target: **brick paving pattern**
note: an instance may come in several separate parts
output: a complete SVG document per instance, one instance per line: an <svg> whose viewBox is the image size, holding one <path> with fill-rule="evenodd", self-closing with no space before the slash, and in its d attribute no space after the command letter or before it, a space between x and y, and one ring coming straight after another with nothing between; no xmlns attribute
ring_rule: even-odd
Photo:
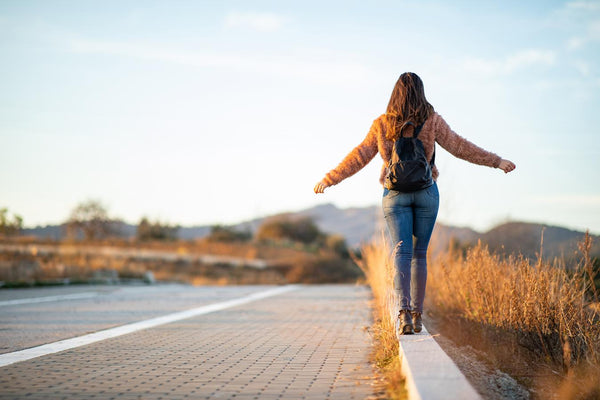
<svg viewBox="0 0 600 400"><path fill-rule="evenodd" d="M372 371L368 360L370 337L364 328L370 324L369 291L363 287L344 285L304 286L294 291L226 310L189 319L0 368L0 399L303 399L364 399L372 396Z"/></svg>
<svg viewBox="0 0 600 400"><path fill-rule="evenodd" d="M0 290L0 301L58 295L85 293L97 294L98 296L82 300L27 304L18 306L0 307L0 353L7 353L98 331L179 311L229 300L273 288L273 286L259 285L233 287L229 286L217 287L161 284L152 286L73 286L27 289Z"/></svg>

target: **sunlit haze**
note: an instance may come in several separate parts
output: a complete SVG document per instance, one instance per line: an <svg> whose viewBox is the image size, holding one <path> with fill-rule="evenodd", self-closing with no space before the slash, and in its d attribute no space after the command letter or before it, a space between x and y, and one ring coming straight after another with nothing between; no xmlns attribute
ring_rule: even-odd
<svg viewBox="0 0 600 400"><path fill-rule="evenodd" d="M414 71L423 79L428 100L456 132L480 146L515 162L517 169L510 174L458 160L437 145L440 198L440 222L484 230L506 220L540 222L600 232L600 1L384 1L362 2L332 1L4 1L0 2L0 207L23 216L25 227L63 222L78 203L91 198L103 201L111 216L136 224L142 216L183 225L233 223L278 212L298 210L329 202L341 207L380 205L382 192L378 179L382 162L379 155L360 173L316 196L312 187L364 138L373 120L384 112L395 81L402 72Z"/></svg>

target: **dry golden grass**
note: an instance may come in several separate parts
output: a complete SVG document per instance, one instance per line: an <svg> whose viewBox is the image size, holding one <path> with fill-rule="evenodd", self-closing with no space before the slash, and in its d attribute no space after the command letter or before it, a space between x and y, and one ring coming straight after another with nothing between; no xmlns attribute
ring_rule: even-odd
<svg viewBox="0 0 600 400"><path fill-rule="evenodd" d="M17 249L0 250L0 283L4 283L6 287L57 284L67 281L81 283L102 282L96 276L116 271L121 280L143 278L146 271L151 271L157 280L186 282L198 285L312 283L339 282L355 282L362 279L360 271L350 260L333 249L313 247L293 243L280 245L255 242L241 243L221 243L204 240L169 242L137 242L121 240L89 242L46 242L21 239L17 241L0 241L0 244L17 244ZM195 256L214 255L250 260L263 259L268 266L259 270L250 266L241 267L235 263L224 262L209 263ZM139 257L134 253L120 253L118 249L144 251L149 250L165 253L154 257Z"/></svg>
<svg viewBox="0 0 600 400"><path fill-rule="evenodd" d="M446 316L455 315L480 323L530 336L532 340L537 340L541 350L546 357L556 363L561 363L566 371L571 367L582 362L600 364L600 316L593 304L593 292L589 277L590 272L586 262L572 270L540 260L532 266L528 259L511 257L504 259L490 253L484 245L480 244L467 251L466 257L450 253L430 264L428 274L428 302Z"/></svg>
<svg viewBox="0 0 600 400"><path fill-rule="evenodd" d="M461 320L460 328L473 329L467 343L477 335L491 338L485 350L494 358L515 362L514 349L521 353L519 361L526 364L525 369L555 371L527 383L531 388L544 386L561 399L600 398L600 311L597 294L593 285L594 273L589 255L591 240L588 235L580 245L582 259L581 264L567 268L559 262L549 263L541 259L535 263L520 257L501 258L489 252L485 245L480 244L468 250L465 255L449 252L428 265L427 307L438 317L452 321ZM393 324L394 307L391 263L387 260L388 248L373 244L363 247L363 259L360 264L373 291L377 320L374 331L377 342L374 353L375 361L387 377L393 375L393 367L398 374L399 365L393 363L398 351Z"/></svg>
<svg viewBox="0 0 600 400"><path fill-rule="evenodd" d="M398 355L398 341L395 334L394 319L395 312L392 267L387 256L387 250L376 244L369 244L362 247L362 260L355 260L366 276L367 283L371 288L373 295L373 305L374 323L372 329L374 344L372 355L372 360L378 369L384 383L385 398L397 400L406 399L405 380L401 372L401 367Z"/></svg>
<svg viewBox="0 0 600 400"><path fill-rule="evenodd" d="M561 399L600 398L600 387L588 383L600 381L600 316L591 260L589 256L591 238L587 236L579 246L582 253L581 262L577 265L568 267L558 260L553 263L546 262L540 257L535 264L522 257L501 258L489 252L486 246L480 243L467 251L465 255L448 253L429 265L427 303L437 314L447 319L459 318L478 328L478 332L493 337L486 350L490 352L512 351L521 353L532 371L545 369L554 372L552 378L538 376L528 383L532 387L546 389L550 386L556 386L552 391ZM508 345L505 349L492 348L499 340ZM556 376L562 377L557 385Z"/></svg>
<svg viewBox="0 0 600 400"><path fill-rule="evenodd" d="M104 246L114 248L153 250L172 252L180 254L204 254L221 255L251 259L265 259L278 261L290 259L306 253L305 245L297 244L292 244L286 247L269 245L252 241L246 242L223 242L211 241L204 238L192 240L162 241L137 241L133 239L122 239L116 238L91 241L76 241L66 239L62 241L44 240L33 237L26 237L4 238L0 237L0 243L29 245L49 245L61 248L97 247Z"/></svg>

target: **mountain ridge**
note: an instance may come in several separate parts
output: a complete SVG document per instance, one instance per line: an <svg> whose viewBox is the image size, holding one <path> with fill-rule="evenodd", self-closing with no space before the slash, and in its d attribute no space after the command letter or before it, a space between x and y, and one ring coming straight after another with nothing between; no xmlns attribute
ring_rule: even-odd
<svg viewBox="0 0 600 400"><path fill-rule="evenodd" d="M471 245L480 240L488 245L491 251L506 254L515 253L530 258L536 258L542 247L542 231L543 233L543 254L545 258L561 257L572 258L577 251L577 244L583 237L585 233L567 228L540 223L511 221L496 226L485 232L479 232L471 228L450 226L437 222L431 244L432 253L437 254L446 250L451 240L463 246ZM387 234L383 214L380 206L340 208L329 202L299 211L275 214L242 222L230 226L236 229L255 231L265 220L275 217L285 215L296 217L304 216L311 217L322 231L331 234L339 234L345 237L349 246L356 247L374 240L379 240ZM55 240L63 239L65 230L64 224L22 229L23 235ZM210 233L211 225L179 227L178 238L186 240L190 240L204 237ZM135 237L136 225L123 223L119 228L124 237ZM592 255L600 258L600 236L591 235L593 239Z"/></svg>

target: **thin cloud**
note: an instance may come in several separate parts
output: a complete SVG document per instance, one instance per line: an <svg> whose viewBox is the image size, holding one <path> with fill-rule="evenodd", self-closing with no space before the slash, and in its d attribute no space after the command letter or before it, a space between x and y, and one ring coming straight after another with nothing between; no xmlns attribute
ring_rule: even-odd
<svg viewBox="0 0 600 400"><path fill-rule="evenodd" d="M589 11L595 11L600 10L600 3L596 1L574 1L566 4L567 8L584 10Z"/></svg>
<svg viewBox="0 0 600 400"><path fill-rule="evenodd" d="M577 50L582 48L589 43L594 42L600 41L600 20L595 20L590 22L587 26L585 31L582 35L573 37L568 40L567 45L567 49L572 50Z"/></svg>
<svg viewBox="0 0 600 400"><path fill-rule="evenodd" d="M592 68L591 68L590 64L585 61L581 60L574 60L573 64L577 71L584 77L589 77L592 75L591 72Z"/></svg>
<svg viewBox="0 0 600 400"><path fill-rule="evenodd" d="M224 23L225 28L245 28L261 32L272 32L277 31L283 27L285 20L285 18L279 15L272 13L262 13L248 12L244 13L236 12L232 12L226 16Z"/></svg>
<svg viewBox="0 0 600 400"><path fill-rule="evenodd" d="M205 51L175 50L154 45L98 41L79 39L69 41L69 49L75 53L101 54L133 58L142 60L172 63L201 68L226 68L284 77L299 78L324 84L345 84L363 81L369 74L368 68L360 64L322 60L324 61L302 60L295 57L277 56L243 55L226 53L217 53Z"/></svg>
<svg viewBox="0 0 600 400"><path fill-rule="evenodd" d="M600 1L573 1L567 3L562 7L552 14L552 27L559 27L564 30L565 28L577 32L568 39L566 43L566 49L570 51L574 51L583 49L591 43L600 41Z"/></svg>
<svg viewBox="0 0 600 400"><path fill-rule="evenodd" d="M465 61L463 67L471 72L478 73L484 75L508 75L516 71L528 68L534 66L550 66L555 63L557 56L554 51L535 49L523 50L509 56L502 60L489 60L478 58L470 58Z"/></svg>
<svg viewBox="0 0 600 400"><path fill-rule="evenodd" d="M119 42L111 42L76 39L70 41L69 46L71 50L77 53L100 54L121 56L153 61L159 61L199 67L220 67L234 65L240 61L233 57L229 57L206 53L174 51L157 47L138 44L134 44Z"/></svg>
<svg viewBox="0 0 600 400"><path fill-rule="evenodd" d="M581 48L586 44L587 40L586 38L580 37L573 37L568 40L567 45L567 49L570 50L577 50Z"/></svg>

